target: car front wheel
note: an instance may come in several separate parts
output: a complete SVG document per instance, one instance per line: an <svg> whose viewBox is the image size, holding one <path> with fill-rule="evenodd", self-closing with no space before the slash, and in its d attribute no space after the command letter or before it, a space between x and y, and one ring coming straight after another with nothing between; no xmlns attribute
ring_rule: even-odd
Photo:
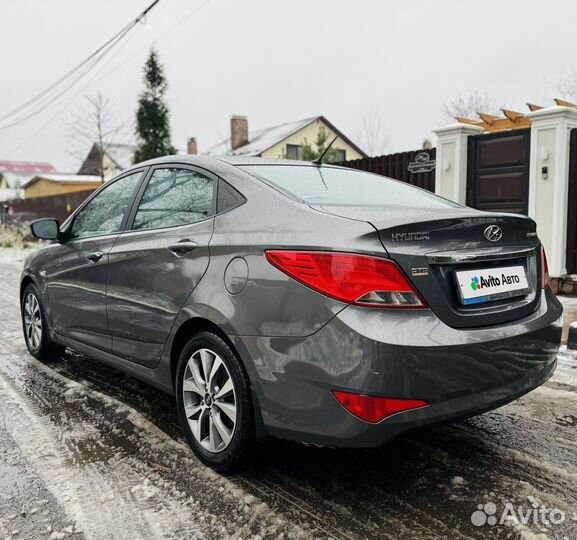
<svg viewBox="0 0 577 540"><path fill-rule="evenodd" d="M221 472L230 472L239 468L246 462L254 441L253 413L249 382L237 355L223 338L212 332L204 331L193 336L184 348L178 363L176 393L179 417L187 439L197 456L206 464Z"/></svg>
<svg viewBox="0 0 577 540"><path fill-rule="evenodd" d="M22 298L22 321L25 340L28 350L32 356L39 359L43 359L61 353L64 348L52 342L50 338L46 320L45 312L39 292L35 285L31 283L25 289Z"/></svg>

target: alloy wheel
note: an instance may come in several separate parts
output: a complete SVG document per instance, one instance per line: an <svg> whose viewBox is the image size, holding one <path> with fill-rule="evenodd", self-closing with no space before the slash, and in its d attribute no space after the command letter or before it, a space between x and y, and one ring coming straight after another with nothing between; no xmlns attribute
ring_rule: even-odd
<svg viewBox="0 0 577 540"><path fill-rule="evenodd" d="M215 352L205 348L196 351L188 361L184 373L184 379L182 388L185 414L193 435L197 442L206 450L213 453L218 453L227 448L233 437L237 421L237 400L234 382L227 367L222 359Z"/></svg>
<svg viewBox="0 0 577 540"><path fill-rule="evenodd" d="M30 347L34 350L38 349L40 345L42 337L42 320L40 306L37 297L33 293L29 293L25 299L24 310L24 315L25 333L26 339Z"/></svg>

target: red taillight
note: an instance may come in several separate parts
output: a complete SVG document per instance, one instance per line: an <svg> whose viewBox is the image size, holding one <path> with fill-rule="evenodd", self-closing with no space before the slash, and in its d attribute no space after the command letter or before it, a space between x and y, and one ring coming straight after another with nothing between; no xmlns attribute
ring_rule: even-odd
<svg viewBox="0 0 577 540"><path fill-rule="evenodd" d="M544 289L549 286L549 273L547 259L544 247L541 244L541 287Z"/></svg>
<svg viewBox="0 0 577 540"><path fill-rule="evenodd" d="M427 402L421 400L405 399L399 399L367 396L345 392L337 391L333 391L333 394L342 406L350 413L364 421L372 423L377 423L397 413L427 406Z"/></svg>
<svg viewBox="0 0 577 540"><path fill-rule="evenodd" d="M266 258L273 265L297 281L329 297L348 303L362 306L388 308L423 308L427 306L394 261L387 259L346 253L310 252L266 251Z"/></svg>

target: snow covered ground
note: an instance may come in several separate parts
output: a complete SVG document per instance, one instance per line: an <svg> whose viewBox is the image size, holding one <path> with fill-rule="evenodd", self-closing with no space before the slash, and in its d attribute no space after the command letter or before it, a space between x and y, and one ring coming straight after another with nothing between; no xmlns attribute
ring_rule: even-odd
<svg viewBox="0 0 577 540"><path fill-rule="evenodd" d="M148 386L72 351L44 363L27 355L20 331L17 290L22 255L6 257L0 252L0 315L0 538L158 539L163 538L234 539L413 539L465 538L544 540L577 539L577 353L562 349L556 374L546 385L505 407L467 421L415 433L374 451L347 451L313 448L275 440L262 444L255 465L242 475L224 478L200 464L186 445L178 426L172 398Z"/></svg>
<svg viewBox="0 0 577 540"><path fill-rule="evenodd" d="M16 265L15 267L21 268L22 264L27 256L34 251L34 248L19 249L13 248L6 248L0 247L0 263L4 263L12 265Z"/></svg>

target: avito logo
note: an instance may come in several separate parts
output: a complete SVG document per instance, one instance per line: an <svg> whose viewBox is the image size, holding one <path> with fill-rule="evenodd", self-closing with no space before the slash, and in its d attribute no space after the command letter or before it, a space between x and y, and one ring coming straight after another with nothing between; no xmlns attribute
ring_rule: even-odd
<svg viewBox="0 0 577 540"><path fill-rule="evenodd" d="M471 288L475 291L487 287L496 287L502 285L511 285L516 283L520 283L519 275L508 275L502 274L501 277L490 275L486 277L480 276L481 277L475 276L471 278Z"/></svg>

